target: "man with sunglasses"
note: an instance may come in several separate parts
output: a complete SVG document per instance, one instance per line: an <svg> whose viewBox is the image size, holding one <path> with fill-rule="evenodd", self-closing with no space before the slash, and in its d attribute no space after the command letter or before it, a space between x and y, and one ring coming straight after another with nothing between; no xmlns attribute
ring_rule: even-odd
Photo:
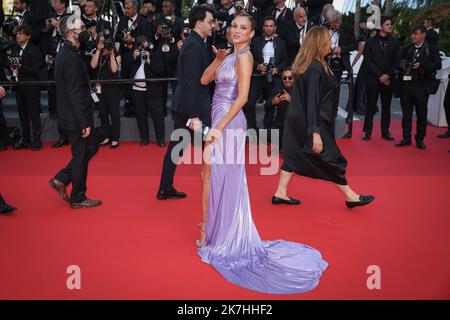
<svg viewBox="0 0 450 320"><path fill-rule="evenodd" d="M89 78L87 68L80 55L79 46L89 41L90 35L81 19L76 14L60 19L60 31L65 41L55 59L55 76L57 96L57 114L59 126L66 131L71 147L72 158L68 165L57 173L54 178L49 181L50 185L59 195L62 199L70 203L72 209L96 207L100 205L102 201L88 199L85 194L87 189L86 185L89 160L98 152L98 146L93 125L93 110ZM70 198L67 194L66 187L72 182L72 190Z"/></svg>
<svg viewBox="0 0 450 320"><path fill-rule="evenodd" d="M265 121L264 126L270 130L275 129L279 130L280 148L282 150L282 141L284 125L285 115L289 104L291 100L291 93L294 83L292 72L290 68L288 68L282 71L282 88L276 92L276 93L272 98L266 105Z"/></svg>

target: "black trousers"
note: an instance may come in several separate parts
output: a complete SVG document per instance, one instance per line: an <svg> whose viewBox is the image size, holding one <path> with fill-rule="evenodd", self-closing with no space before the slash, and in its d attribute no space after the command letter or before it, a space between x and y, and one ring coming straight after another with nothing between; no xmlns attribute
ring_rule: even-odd
<svg viewBox="0 0 450 320"><path fill-rule="evenodd" d="M380 95L381 103L381 131L383 136L387 135L389 132L391 113L391 105L393 93L393 89L392 86L386 86L380 83L378 84L367 84L367 108L365 114L364 127L363 131L367 134L371 135L373 128L373 120L377 110L377 106L378 98Z"/></svg>
<svg viewBox="0 0 450 320"><path fill-rule="evenodd" d="M71 131L66 131L71 147L72 158L65 168L59 171L54 177L65 185L72 183L72 189L70 197L71 203L78 203L84 201L86 197L88 168L88 164L91 158L97 153L98 149L97 137L96 137L94 129L92 125L90 135L86 138L82 138L81 134L81 130Z"/></svg>
<svg viewBox="0 0 450 320"><path fill-rule="evenodd" d="M164 141L165 129L164 118L164 114L161 97L149 98L148 92L144 91L132 90L132 98L134 109L136 113L136 118L139 131L141 139L149 139L149 134L148 117L150 113L154 125L156 137L157 141Z"/></svg>
<svg viewBox="0 0 450 320"><path fill-rule="evenodd" d="M407 140L411 140L412 124L413 112L415 109L417 120L417 131L415 137L415 141L423 141L426 135L427 119L427 107L429 95L425 90L422 84L418 83L402 83L400 89L400 98L402 111L403 115L402 120L403 138Z"/></svg>
<svg viewBox="0 0 450 320"><path fill-rule="evenodd" d="M48 91L48 98L49 112L52 113L56 113L57 111L56 105L57 101L56 85L49 85L47 89ZM62 128L58 126L59 138L67 140L67 136L65 132ZM48 71L48 80L50 81L55 80L54 75L54 69L52 69Z"/></svg>
<svg viewBox="0 0 450 320"><path fill-rule="evenodd" d="M117 85L113 85L103 84L101 88L101 94L98 94L99 102L99 110L102 128L102 132L106 138L108 138L113 141L119 141L120 137L120 87ZM111 122L109 121L111 116Z"/></svg>
<svg viewBox="0 0 450 320"><path fill-rule="evenodd" d="M159 190L168 191L173 190L173 183L176 167L179 161L183 154L183 150L182 149L175 159L171 157L173 148L178 144L182 142L182 139L178 141L174 141L170 140L164 159ZM180 113L174 113L174 131L178 129L182 129L189 130L191 137L191 141L194 141L194 134L186 125L189 118L188 114ZM211 115L203 115L199 117L203 124L207 125L209 128L211 125ZM202 142L202 146L204 145Z"/></svg>
<svg viewBox="0 0 450 320"><path fill-rule="evenodd" d="M275 95L277 89L281 86L279 77L273 77L273 83L267 83L265 76L259 76L257 77L253 77L251 81L250 90L249 94L248 101L243 108L247 121L247 125L248 129L253 129L257 130L256 113L256 104L262 94L264 100L268 101L269 99ZM270 118L270 115L267 115L267 118ZM267 112L268 109L265 108Z"/></svg>
<svg viewBox="0 0 450 320"><path fill-rule="evenodd" d="M449 131L450 129L450 80L449 83L447 86L445 94L444 103L444 107L446 118L448 129Z"/></svg>
<svg viewBox="0 0 450 320"><path fill-rule="evenodd" d="M23 141L26 143L30 143L32 141L39 144L41 135L42 128L40 116L40 90L39 86L31 86L27 87L23 86L17 86L16 97L22 132Z"/></svg>
<svg viewBox="0 0 450 320"><path fill-rule="evenodd" d="M6 122L3 111L3 105L1 99L0 101L0 143L7 143L7 127Z"/></svg>

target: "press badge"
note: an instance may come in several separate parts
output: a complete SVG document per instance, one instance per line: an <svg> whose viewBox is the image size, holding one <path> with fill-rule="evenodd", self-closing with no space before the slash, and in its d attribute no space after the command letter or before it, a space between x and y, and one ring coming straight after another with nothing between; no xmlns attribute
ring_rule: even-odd
<svg viewBox="0 0 450 320"><path fill-rule="evenodd" d="M92 91L91 94L91 96L94 102L97 103L99 102L99 99L96 93Z"/></svg>
<svg viewBox="0 0 450 320"><path fill-rule="evenodd" d="M403 80L406 81L411 81L412 80L412 76L408 75L410 76L405 76L407 75L403 76Z"/></svg>
<svg viewBox="0 0 450 320"><path fill-rule="evenodd" d="M95 91L97 94L101 94L102 92L101 85L100 83L96 83L95 87Z"/></svg>

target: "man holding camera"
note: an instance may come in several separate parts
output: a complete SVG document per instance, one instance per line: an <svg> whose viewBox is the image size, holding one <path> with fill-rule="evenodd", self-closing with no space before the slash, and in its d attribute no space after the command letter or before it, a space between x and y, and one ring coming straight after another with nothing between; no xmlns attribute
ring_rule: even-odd
<svg viewBox="0 0 450 320"><path fill-rule="evenodd" d="M380 97L381 101L381 128L382 138L389 141L395 140L389 132L390 122L391 104L393 93L395 69L398 65L400 60L400 45L398 40L391 36L392 28L392 20L384 16L381 20L381 28L376 36L368 39L365 43L363 53L365 66L367 71L365 74L365 80L367 87L367 106L365 115L364 128L365 133L363 139L366 141L370 140L373 128L373 119L377 109L378 98Z"/></svg>
<svg viewBox="0 0 450 320"><path fill-rule="evenodd" d="M178 52L177 43L181 38L181 33L183 32L184 24L183 19L175 15L175 2L172 0L165 0L162 4L162 14L157 21L157 30L155 34L155 50L162 58L164 69L163 77L171 78L175 76L177 66ZM166 107L167 99L168 81L162 83L163 96L162 101L164 109ZM171 84L172 91L175 91L176 82L172 81Z"/></svg>
<svg viewBox="0 0 450 320"><path fill-rule="evenodd" d="M261 95L263 95L263 99L267 102L280 86L281 83L278 72L288 66L288 59L285 42L280 38L274 36L276 31L275 20L273 17L265 17L263 24L263 35L254 38L251 46L251 50L254 60L254 73L261 75L261 76L252 77L248 101L244 107L244 111L247 119L248 128L257 130L256 117L256 104Z"/></svg>
<svg viewBox="0 0 450 320"><path fill-rule="evenodd" d="M402 119L403 139L396 144L397 147L401 147L411 145L412 117L415 108L417 119L417 131L415 137L417 147L422 150L426 148L423 141L426 135L427 117L427 107L429 95L436 93L439 85L439 80L436 80L435 75L437 71L442 68L441 58L437 49L433 46L426 42L426 28L422 25L417 25L411 30L410 38L412 45L402 50L399 75L400 85L400 100L403 114Z"/></svg>
<svg viewBox="0 0 450 320"><path fill-rule="evenodd" d="M282 88L275 94L267 105L271 108L267 108L265 118L265 127L271 129L279 129L280 149L282 149L282 143L285 115L289 104L291 100L291 92L294 85L294 81L293 76L291 69L285 69L282 74Z"/></svg>
<svg viewBox="0 0 450 320"><path fill-rule="evenodd" d="M348 74L349 78L352 74L352 69L350 61L350 52L356 49L356 41L353 28L352 26L342 21L341 13L337 10L331 9L326 12L327 27L329 28L331 41L331 52L328 58L328 63L338 84L341 80L344 69ZM334 115L336 118L339 104L340 86L337 86L335 91L334 102Z"/></svg>
<svg viewBox="0 0 450 320"><path fill-rule="evenodd" d="M149 39L153 39L152 27L147 18L138 13L138 4L136 0L125 0L124 11L125 15L120 18L117 28L117 31L115 37L115 41L120 42L120 50L119 50L121 57L123 57L121 65L121 79L130 79L132 59L125 59L126 56L132 56L135 39L141 35L145 35ZM131 84L124 84L123 87L125 99L125 109L124 116L129 117L135 114L131 102Z"/></svg>
<svg viewBox="0 0 450 320"><path fill-rule="evenodd" d="M292 10L287 7L286 6L286 0L275 0L276 5L275 6L270 12L270 16L272 16L275 20L278 34L282 34L285 30L286 24L293 19L293 15Z"/></svg>
<svg viewBox="0 0 450 320"><path fill-rule="evenodd" d="M16 96L18 110L21 123L22 139L14 145L14 149L23 149L31 147L33 151L41 150L42 146L40 137L42 128L40 116L40 89L39 85L17 85ZM30 42L32 32L31 27L27 25L17 27L16 39L19 46L8 59L14 76L19 81L39 81L39 76L43 63L42 55L39 49Z"/></svg>
<svg viewBox="0 0 450 320"><path fill-rule="evenodd" d="M72 209L96 207L101 204L101 200L91 200L86 197L88 168L89 161L99 150L94 128L93 110L90 84L87 69L79 53L79 46L89 40L89 34L80 18L76 14L60 19L60 31L65 40L55 60L55 72L56 88L58 96L57 105L58 124L66 131L71 146L72 160L49 181L50 185L59 195L62 199L70 203ZM72 191L69 199L66 188L72 182Z"/></svg>
<svg viewBox="0 0 450 320"><path fill-rule="evenodd" d="M149 144L149 134L148 117L150 113L154 125L156 138L158 146L165 147L164 138L165 133L164 114L162 100L162 84L159 82L150 83L142 82L135 82L132 87L132 99L136 114L136 118L141 140L140 145L145 146ZM150 49L148 39L144 36L138 36L136 43L136 47L133 53L133 62L131 70L131 76L135 79L144 79L162 77L164 70L160 53Z"/></svg>

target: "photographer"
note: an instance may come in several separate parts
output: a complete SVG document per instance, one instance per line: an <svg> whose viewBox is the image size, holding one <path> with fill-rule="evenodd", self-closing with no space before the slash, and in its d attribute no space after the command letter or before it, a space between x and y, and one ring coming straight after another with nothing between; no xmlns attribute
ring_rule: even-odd
<svg viewBox="0 0 450 320"><path fill-rule="evenodd" d="M132 87L132 99L136 114L136 118L141 140L140 145L145 146L149 144L149 138L148 115L150 114L154 125L157 143L161 147L165 147L164 138L165 131L164 118L164 114L162 102L162 96L161 83L157 82L148 83L146 82L135 82ZM161 77L164 71L162 62L159 53L151 51L148 40L145 36L139 36L136 40L136 46L133 52L133 62L131 68L131 77L135 79L145 79Z"/></svg>
<svg viewBox="0 0 450 320"><path fill-rule="evenodd" d="M59 21L64 17L70 15L68 12L68 5L69 1L65 0L52 0L52 7L54 12L46 21L46 27L42 29L43 37L43 44L42 48L45 56L44 61L47 71L47 76L49 81L54 81L54 60L62 44L63 40L58 30L59 26ZM47 89L48 91L48 101L50 117L56 117L56 89L55 85L48 85ZM52 148L58 148L69 144L65 131L58 127L59 137L58 141L52 145Z"/></svg>
<svg viewBox="0 0 450 320"><path fill-rule="evenodd" d="M99 110L102 127L102 132L104 136L104 140L100 144L102 147L110 144L110 148L114 149L119 146L120 130L120 92L118 84L103 84L97 83L95 87L95 92L99 100ZM118 67L120 63L120 57L115 53L113 39L102 36L99 39L96 50L91 60L90 65L95 75L94 79L101 80L119 79L118 74ZM111 125L109 118L111 115Z"/></svg>
<svg viewBox="0 0 450 320"><path fill-rule="evenodd" d="M275 20L278 34L283 34L288 23L293 20L293 14L292 10L285 6L286 0L275 0L276 5L275 6L275 7L270 10L270 16L272 16Z"/></svg>
<svg viewBox="0 0 450 320"><path fill-rule="evenodd" d="M355 39L353 27L346 23L342 22L341 12L331 9L326 12L327 25L330 31L331 45L331 53L327 57L330 68L338 84L341 80L344 69L348 74L349 77L352 73L352 69L350 61L350 52L356 49L356 39ZM337 86L335 91L334 102L334 115L336 118L339 104L340 86Z"/></svg>
<svg viewBox="0 0 450 320"><path fill-rule="evenodd" d="M87 0L84 4L84 13L81 18L86 28L89 32L91 36L89 40L86 45L79 47L82 53L83 59L86 64L88 68L91 80L95 76L95 72L90 68L91 60L92 56L93 56L97 46L97 39L105 34L105 33L112 34L112 29L110 23L101 18L97 16L98 7L95 0Z"/></svg>
<svg viewBox="0 0 450 320"><path fill-rule="evenodd" d="M435 77L437 70L442 69L442 64L439 52L435 47L426 42L426 28L422 25L417 25L411 30L410 38L412 45L402 50L400 65L399 81L400 85L400 99L403 116L402 117L403 139L395 145L401 147L411 145L412 117L415 108L417 119L417 131L415 136L416 146L420 149L425 149L425 145L423 141L426 135L427 117L427 107L429 95L437 92L440 82Z"/></svg>
<svg viewBox="0 0 450 320"><path fill-rule="evenodd" d="M265 104L265 111L264 124L265 128L272 129L278 129L280 134L279 136L280 140L280 149L282 149L282 143L285 115L289 104L291 100L291 93L294 83L293 75L291 69L285 69L282 74L282 87L270 101Z"/></svg>
<svg viewBox="0 0 450 320"><path fill-rule="evenodd" d="M125 59L125 56L132 56L135 39L141 35L145 35L149 39L153 39L152 27L147 18L139 14L137 1L133 0L125 0L124 11L125 15L120 18L117 28L117 31L114 40L120 43L120 48L119 52L122 58L121 67L121 79L129 79L130 77L132 59ZM125 98L125 109L124 116L129 117L134 115L131 102L131 85L125 84L122 88Z"/></svg>
<svg viewBox="0 0 450 320"><path fill-rule="evenodd" d="M364 60L366 72L365 73L367 87L367 106L364 123L364 129L365 134L363 139L367 141L370 140L373 127L373 119L377 109L378 98L381 98L381 128L382 138L389 141L395 140L389 132L390 122L391 104L393 93L395 69L399 63L400 57L400 45L398 40L391 36L392 28L392 20L384 16L381 20L381 28L376 36L367 40L364 46Z"/></svg>
<svg viewBox="0 0 450 320"><path fill-rule="evenodd" d="M30 10L31 0L14 0L13 5L15 10L20 13L20 17L18 22L18 26L24 26L26 25L30 27L32 35L31 40L33 44L37 46L40 44L41 36L41 30L44 26L44 18L39 17L39 16Z"/></svg>
<svg viewBox="0 0 450 320"><path fill-rule="evenodd" d="M184 25L183 19L179 17L175 16L175 4L173 0L165 0L162 4L162 15L157 22L157 30L155 36L155 49L162 58L164 68L164 72L163 76L168 78L175 77L176 68L177 68L178 53L177 42L181 39L181 35L183 31ZM163 93L163 107L166 108L167 98L168 82L164 82L162 87ZM176 82L172 80L171 84L172 92L175 92Z"/></svg>
<svg viewBox="0 0 450 320"><path fill-rule="evenodd" d="M249 128L257 130L256 119L256 104L261 95L263 95L263 99L267 101L271 98L281 85L280 77L278 73L288 66L288 60L286 46L284 41L278 37L274 37L276 30L274 17L265 17L263 25L263 35L254 38L251 46L251 50L254 60L254 73L264 75L260 76L252 77L248 101L244 108Z"/></svg>
<svg viewBox="0 0 450 320"><path fill-rule="evenodd" d="M22 139L14 145L14 149L22 149L30 147L35 151L42 149L41 138L41 129L42 129L40 117L40 87L37 85L17 85L16 96L18 110L21 123L22 135ZM30 42L32 31L30 26L26 25L17 28L16 40L19 46L8 59L12 71L18 81L38 81L40 72L43 65L43 60L40 50Z"/></svg>

